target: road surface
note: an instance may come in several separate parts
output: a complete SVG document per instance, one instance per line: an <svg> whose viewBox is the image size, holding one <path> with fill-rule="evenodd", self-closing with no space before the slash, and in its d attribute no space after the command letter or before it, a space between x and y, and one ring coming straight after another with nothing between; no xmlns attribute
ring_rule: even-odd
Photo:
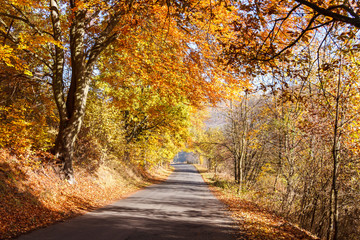
<svg viewBox="0 0 360 240"><path fill-rule="evenodd" d="M93 240L111 239L126 240L170 240L174 239L181 240L226 240L234 239L234 223L222 205L212 194L203 180L201 176L192 165L178 164L174 164L175 170L165 182L148 187L126 198L105 207L75 218L21 236L17 239L26 240L41 240L45 239L64 240Z"/></svg>

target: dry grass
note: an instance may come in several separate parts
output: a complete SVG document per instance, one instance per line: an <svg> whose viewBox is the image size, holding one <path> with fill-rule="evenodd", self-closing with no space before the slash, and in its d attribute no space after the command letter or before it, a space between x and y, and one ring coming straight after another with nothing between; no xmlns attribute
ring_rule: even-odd
<svg viewBox="0 0 360 240"><path fill-rule="evenodd" d="M15 157L10 155L8 151L0 149L0 239L5 239L12 238L29 231L49 225L55 222L79 215L125 197L143 187L159 181L163 181L172 171L158 168L151 177L150 174L137 172L125 165L122 166L121 171L105 166L101 166L97 171L90 175L85 171L80 168L76 169L76 176L77 184L71 185L65 181L60 180L50 165L39 164Z"/></svg>
<svg viewBox="0 0 360 240"><path fill-rule="evenodd" d="M318 239L315 236L280 217L276 215L267 209L261 207L253 202L243 199L232 190L222 188L216 185L213 179L213 174L206 171L206 169L198 165L195 165L199 172L200 172L214 194L218 199L225 203L228 208L232 213L233 217L238 223L240 230L238 239L265 240L281 240L279 239L288 240L311 240Z"/></svg>

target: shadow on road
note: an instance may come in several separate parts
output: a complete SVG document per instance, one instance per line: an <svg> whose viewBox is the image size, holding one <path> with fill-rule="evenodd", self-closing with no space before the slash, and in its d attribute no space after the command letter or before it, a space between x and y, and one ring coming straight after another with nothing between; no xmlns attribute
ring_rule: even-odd
<svg viewBox="0 0 360 240"><path fill-rule="evenodd" d="M142 191L140 191L126 199L121 200L115 203L64 223L55 225L22 237L19 239L103 239L136 240L167 239L220 240L235 239L233 234L234 224L229 216L225 212L223 206L211 193L199 174L193 166L176 164L174 173L169 178L166 182L156 185L151 186Z"/></svg>

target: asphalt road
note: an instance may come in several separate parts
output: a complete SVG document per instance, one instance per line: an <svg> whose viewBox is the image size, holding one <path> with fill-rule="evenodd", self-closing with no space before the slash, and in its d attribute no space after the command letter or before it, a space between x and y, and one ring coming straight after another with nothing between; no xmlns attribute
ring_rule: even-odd
<svg viewBox="0 0 360 240"><path fill-rule="evenodd" d="M234 239L234 223L222 205L213 195L210 191L200 175L192 165L178 164L174 164L175 170L169 177L168 180L160 184L150 186L134 194L127 198L114 203L105 207L67 221L55 224L46 228L34 231L17 239L23 240L27 239L40 240L44 239L69 240L73 239L80 240L96 240L108 239L129 240L160 240L164 239L193 240L223 240Z"/></svg>

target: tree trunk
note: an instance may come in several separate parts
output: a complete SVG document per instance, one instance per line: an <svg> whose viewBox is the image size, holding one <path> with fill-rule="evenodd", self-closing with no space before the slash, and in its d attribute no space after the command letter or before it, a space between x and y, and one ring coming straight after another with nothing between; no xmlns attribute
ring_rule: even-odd
<svg viewBox="0 0 360 240"><path fill-rule="evenodd" d="M238 170L237 163L238 161L236 155L234 157L234 179L237 184L238 181Z"/></svg>
<svg viewBox="0 0 360 240"><path fill-rule="evenodd" d="M241 105L241 112L243 111L245 112L241 113L242 117L242 132L240 142L240 154L238 168L239 166L239 179L238 194L242 193L243 188L244 174L244 166L246 158L247 146L248 122L247 124L248 112L248 93L246 89L245 94L245 96L243 101L244 102L240 104L244 106L243 108Z"/></svg>
<svg viewBox="0 0 360 240"><path fill-rule="evenodd" d="M338 201L337 180L337 173L339 158L339 154L340 142L338 134L338 114L337 112L336 114L335 128L334 135L334 143L332 151L333 162L332 175L332 180L330 198L330 215L328 238L330 240L335 240L337 239L338 229ZM338 112L338 108L337 111Z"/></svg>
<svg viewBox="0 0 360 240"><path fill-rule="evenodd" d="M121 18L126 11L116 10L106 22L105 28L94 37L89 40L86 35L86 23L89 19L88 9L78 8L78 1L70 1L70 6L72 13L72 19L69 34L70 44L71 67L67 70L71 71L71 79L69 91L66 95L64 75L65 49L54 43L55 54L53 55L52 78L52 82L54 97L59 114L60 119L58 136L55 142L54 153L59 158L63 165L63 173L66 179L71 183L75 182L73 167L74 144L81 127L83 118L85 114L86 101L93 69L102 51L118 37L119 33L115 29ZM50 14L53 31L52 35L55 41L59 42L63 42L65 33L61 27L61 8L58 0L50 0ZM120 8L120 3L114 5L114 9ZM130 0L129 6L132 4Z"/></svg>
<svg viewBox="0 0 360 240"><path fill-rule="evenodd" d="M61 162L62 164L62 174L64 174L64 178L70 182L71 184L75 183L75 179L74 174L73 167L74 143L76 139L77 134L74 134L75 132L74 126L69 125L68 127L64 126L64 124L60 124L60 128L56 141L55 151L56 155Z"/></svg>
<svg viewBox="0 0 360 240"><path fill-rule="evenodd" d="M333 139L332 156L333 160L332 173L332 180L330 198L330 202L329 227L327 239L331 240L337 240L338 236L338 201L337 178L337 174L339 162L340 142L340 135L341 137L340 128L341 124L339 124L340 120L340 101L341 95L340 91L341 79L341 68L339 68L339 76L337 86L337 92L335 100L336 101L335 112L334 126Z"/></svg>
<svg viewBox="0 0 360 240"><path fill-rule="evenodd" d="M68 98L68 103L66 107L68 119L64 121L60 121L59 128L59 132L55 144L55 155L59 158L62 163L63 172L65 179L71 183L75 183L75 180L73 168L73 163L74 147L76 139L81 127L83 118L85 114L85 107L87 99L88 87L89 83L89 79L85 79L84 84L77 87L76 91L70 92ZM71 95L78 95L75 97L71 97Z"/></svg>

